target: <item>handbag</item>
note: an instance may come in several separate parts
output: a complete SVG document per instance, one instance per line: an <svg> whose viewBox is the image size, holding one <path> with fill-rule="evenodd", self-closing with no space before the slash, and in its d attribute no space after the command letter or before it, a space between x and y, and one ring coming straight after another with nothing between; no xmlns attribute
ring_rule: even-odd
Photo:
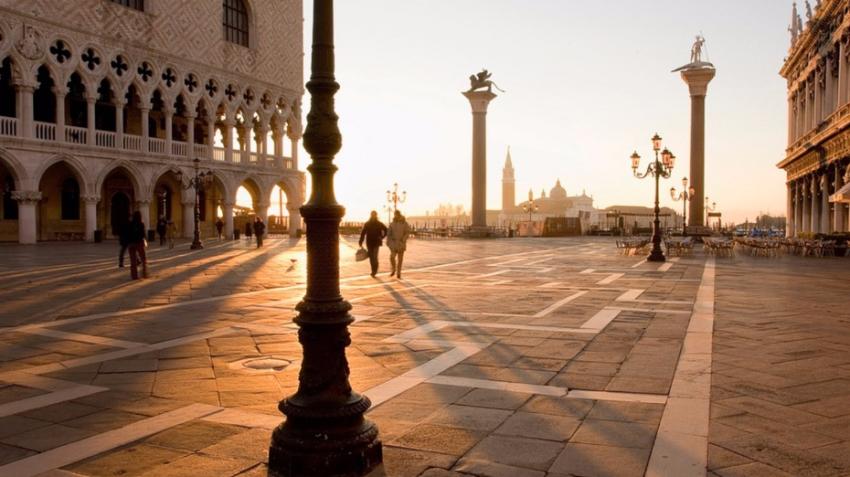
<svg viewBox="0 0 850 477"><path fill-rule="evenodd" d="M368 259L369 255L368 251L365 249L361 247L356 251L355 258L357 262L363 261L367 259Z"/></svg>

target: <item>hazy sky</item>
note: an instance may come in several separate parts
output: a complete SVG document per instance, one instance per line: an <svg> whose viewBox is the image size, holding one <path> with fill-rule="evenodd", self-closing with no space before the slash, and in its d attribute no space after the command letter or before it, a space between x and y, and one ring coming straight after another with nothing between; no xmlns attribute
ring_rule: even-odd
<svg viewBox="0 0 850 477"><path fill-rule="evenodd" d="M494 73L493 78L506 92L491 103L488 118L488 209L501 208L501 177L506 148L510 144L517 178L517 199L551 188L558 177L570 195L585 190L594 196L597 208L620 204L652 204L652 181L632 178L628 157L635 148L646 160L651 156L650 137L657 131L680 160L672 178L661 183L665 192L688 174L690 111L688 91L680 76L670 70L687 63L695 34L704 33L708 58L718 69L707 98L706 191L728 220L752 219L759 211L785 214L784 173L774 165L783 158L786 139L786 88L778 71L787 52L791 0L615 0L606 2L563 0L344 0L336 2L337 79L343 87L336 97L344 148L337 157L337 199L349 209L345 220L363 220L370 209L383 207L387 189L396 181L409 195L403 209L408 215L421 214L445 202L471 204L471 115L468 101L460 93L468 87L468 76L485 67ZM305 75L309 76L312 0L305 0ZM664 192L662 205L681 207ZM310 159L302 152L302 168Z"/></svg>

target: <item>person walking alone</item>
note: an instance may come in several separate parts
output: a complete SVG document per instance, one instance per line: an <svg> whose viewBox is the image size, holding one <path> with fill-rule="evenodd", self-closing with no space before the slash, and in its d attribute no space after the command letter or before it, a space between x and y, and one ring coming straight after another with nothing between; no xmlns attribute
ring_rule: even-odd
<svg viewBox="0 0 850 477"><path fill-rule="evenodd" d="M119 268L124 268L124 257L129 245L130 230L131 230L132 215L128 215L126 223L121 224L119 230L119 243L120 247L119 256Z"/></svg>
<svg viewBox="0 0 850 477"><path fill-rule="evenodd" d="M253 231L256 238L257 248L262 247L263 243L263 235L264 237L266 227L261 217L257 216L255 219L253 226Z"/></svg>
<svg viewBox="0 0 850 477"><path fill-rule="evenodd" d="M387 237L387 245L390 250L390 261L392 269L390 276L394 275L401 280L401 273L404 256L406 249L406 243L411 233L411 229L404 216L396 209L392 223L388 226Z"/></svg>
<svg viewBox="0 0 850 477"><path fill-rule="evenodd" d="M252 223L249 218L249 220L245 223L244 231L245 231L246 240L249 242L251 241L253 228Z"/></svg>
<svg viewBox="0 0 850 477"><path fill-rule="evenodd" d="M175 240L177 233L177 229L176 224L171 220L167 220L167 230L166 232L169 249L173 249L175 244Z"/></svg>
<svg viewBox="0 0 850 477"><path fill-rule="evenodd" d="M167 225L168 221L166 220L165 216L160 216L157 222L156 230L159 237L159 245L162 246L166 244Z"/></svg>
<svg viewBox="0 0 850 477"><path fill-rule="evenodd" d="M378 259L379 249L383 243L383 239L387 236L387 228L378 218L378 213L375 211L371 211L370 218L363 226L359 241L359 245L362 249L365 238L371 267L371 276L374 277L377 275L379 262Z"/></svg>
<svg viewBox="0 0 850 477"><path fill-rule="evenodd" d="M133 212L132 220L129 225L128 242L131 264L131 277L134 281L139 278L138 267L142 265L142 278L148 277L145 249L146 245L145 234L145 225L142 221L140 211Z"/></svg>
<svg viewBox="0 0 850 477"><path fill-rule="evenodd" d="M215 224L218 236L218 239L221 240L223 231L224 223L221 218L218 218L218 219Z"/></svg>

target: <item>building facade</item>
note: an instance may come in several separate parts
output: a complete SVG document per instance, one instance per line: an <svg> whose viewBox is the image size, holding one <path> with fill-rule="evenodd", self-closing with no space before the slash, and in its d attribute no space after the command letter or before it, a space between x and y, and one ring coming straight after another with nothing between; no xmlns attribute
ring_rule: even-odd
<svg viewBox="0 0 850 477"><path fill-rule="evenodd" d="M807 1L804 22L794 3L791 21L791 44L788 56L780 72L787 81L788 93L788 138L785 158L777 165L786 172L787 198L787 236L796 236L802 233L827 233L848 231L848 205L834 200L850 181L850 68L850 2L846 0L825 0L818 3L813 12Z"/></svg>
<svg viewBox="0 0 850 477"><path fill-rule="evenodd" d="M305 176L298 169L298 142L302 135L301 104L303 93L303 21L301 0L0 0L0 192L0 240L26 242L63 239L94 239L96 229L111 237L132 211L139 210L149 229L159 216L174 221L185 236L192 236L196 192L188 187L197 158L200 171L211 173L212 180L197 195L203 230L211 231L220 213L228 236L232 235L237 190L243 185L251 194L255 213L265 219L275 184L286 193L292 235L301 224L298 209L304 200Z"/></svg>

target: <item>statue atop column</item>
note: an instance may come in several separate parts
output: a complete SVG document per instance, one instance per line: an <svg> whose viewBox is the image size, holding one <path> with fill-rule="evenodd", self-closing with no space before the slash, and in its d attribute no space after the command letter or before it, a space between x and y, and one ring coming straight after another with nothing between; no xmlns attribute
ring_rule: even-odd
<svg viewBox="0 0 850 477"><path fill-rule="evenodd" d="M709 68L714 69L714 65L707 61L703 61L703 52L705 48L705 38L700 33L696 37L691 49L690 63L672 71L676 72L694 69Z"/></svg>
<svg viewBox="0 0 850 477"><path fill-rule="evenodd" d="M499 92L506 92L500 88L490 79L492 75L487 69L482 69L482 71L469 77L470 81L470 89L466 92L474 92L478 90L486 88L488 92L492 93L492 88L496 88Z"/></svg>

